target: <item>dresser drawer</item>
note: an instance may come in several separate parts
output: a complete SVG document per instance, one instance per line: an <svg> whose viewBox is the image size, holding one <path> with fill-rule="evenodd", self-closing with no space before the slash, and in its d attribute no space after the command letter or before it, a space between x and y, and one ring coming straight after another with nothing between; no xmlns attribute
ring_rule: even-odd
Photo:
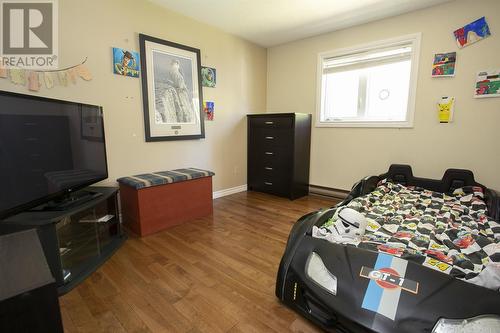
<svg viewBox="0 0 500 333"><path fill-rule="evenodd" d="M289 196L291 184L292 172L292 165L285 163L278 163L278 166L270 166L272 165L262 160L255 161L249 165L248 176L248 189L258 191L284 196Z"/></svg>
<svg viewBox="0 0 500 333"><path fill-rule="evenodd" d="M292 155L291 149L287 148L283 150L275 149L262 149L257 149L249 153L249 157L252 165L258 165L274 167L281 167L289 165L290 166L293 164L291 159Z"/></svg>
<svg viewBox="0 0 500 333"><path fill-rule="evenodd" d="M264 179L259 179L249 183L249 189L252 190L260 191L273 194L282 195L288 195L290 190L290 180L282 178L278 179L268 179L262 178Z"/></svg>
<svg viewBox="0 0 500 333"><path fill-rule="evenodd" d="M258 128L251 130L250 141L252 148L259 149L259 147L267 149L273 149L271 148L279 149L293 146L293 131L286 129L272 129Z"/></svg>
<svg viewBox="0 0 500 333"><path fill-rule="evenodd" d="M287 135L280 135L280 133L274 134L263 134L255 135L248 139L251 147L254 152L259 154L265 152L280 153L282 157L284 153L291 156L293 148L293 140Z"/></svg>
<svg viewBox="0 0 500 333"><path fill-rule="evenodd" d="M256 128L292 128L293 126L293 118L289 117L250 117L249 119L250 125L251 127Z"/></svg>
<svg viewBox="0 0 500 333"><path fill-rule="evenodd" d="M279 161L269 161L261 160L259 161L254 161L249 164L248 174L251 179L256 179L279 180L283 179L290 180L292 173L292 165L285 163L279 163Z"/></svg>

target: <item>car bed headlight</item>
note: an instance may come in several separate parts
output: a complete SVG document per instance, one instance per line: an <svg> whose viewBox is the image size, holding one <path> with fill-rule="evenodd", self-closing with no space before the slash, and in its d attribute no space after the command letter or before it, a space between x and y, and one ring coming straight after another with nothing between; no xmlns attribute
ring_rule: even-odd
<svg viewBox="0 0 500 333"><path fill-rule="evenodd" d="M332 294L336 296L337 288L337 278L327 269L322 260L320 256L316 253L312 252L307 261L306 266L306 275L320 286L325 289Z"/></svg>
<svg viewBox="0 0 500 333"><path fill-rule="evenodd" d="M466 319L447 319L443 318L439 319L433 329L432 333L473 333L477 332L486 333L496 333L500 332L500 317L495 315L484 315Z"/></svg>

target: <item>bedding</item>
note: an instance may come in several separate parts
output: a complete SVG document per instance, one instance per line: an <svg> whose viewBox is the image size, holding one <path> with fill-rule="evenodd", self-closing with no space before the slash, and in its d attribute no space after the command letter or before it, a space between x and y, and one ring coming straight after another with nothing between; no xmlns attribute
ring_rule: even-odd
<svg viewBox="0 0 500 333"><path fill-rule="evenodd" d="M410 186L406 186L384 179L378 183L377 189L368 194L354 199L346 205L363 214L368 221L365 233L362 237L347 243L361 248L386 253L412 261L463 280L477 280L481 271L487 266L494 267L499 271L500 253L500 224L488 217L482 187L470 186L464 187L447 194ZM320 227L313 230L313 237L330 239L332 227L337 220L335 215Z"/></svg>

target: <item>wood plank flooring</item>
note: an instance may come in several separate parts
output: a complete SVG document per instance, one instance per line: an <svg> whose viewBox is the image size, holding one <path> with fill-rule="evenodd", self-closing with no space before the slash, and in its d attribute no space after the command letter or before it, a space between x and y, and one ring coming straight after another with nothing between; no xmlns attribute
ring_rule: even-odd
<svg viewBox="0 0 500 333"><path fill-rule="evenodd" d="M65 332L319 332L320 330L281 304L274 295L276 272L292 225L300 216L319 208L332 206L337 202L323 197L309 196L293 201L255 192L244 192L214 200L214 216L193 221L144 238L130 238L115 255L83 283L60 299Z"/></svg>

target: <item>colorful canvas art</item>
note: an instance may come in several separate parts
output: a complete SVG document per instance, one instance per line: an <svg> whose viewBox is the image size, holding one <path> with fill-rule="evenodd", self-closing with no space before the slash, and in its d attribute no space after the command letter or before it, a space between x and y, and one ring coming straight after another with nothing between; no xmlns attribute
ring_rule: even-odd
<svg viewBox="0 0 500 333"><path fill-rule="evenodd" d="M216 86L216 69L214 68L206 67L202 67L201 71L202 81L202 86L207 87L212 87L212 88Z"/></svg>
<svg viewBox="0 0 500 333"><path fill-rule="evenodd" d="M458 29L454 33L458 47L462 48L490 36L490 32L489 27L486 21L485 17L481 17L481 18Z"/></svg>
<svg viewBox="0 0 500 333"><path fill-rule="evenodd" d="M455 72L456 52L451 52L449 53L442 53L434 55L434 59L432 71L432 77L447 77L454 76Z"/></svg>
<svg viewBox="0 0 500 333"><path fill-rule="evenodd" d="M495 71L482 71L478 73L476 77L475 96L476 98L493 97L500 97L500 69Z"/></svg>
<svg viewBox="0 0 500 333"><path fill-rule="evenodd" d="M120 48L113 48L113 68L114 74L133 77L139 77L140 71L140 57L138 52L125 50Z"/></svg>
<svg viewBox="0 0 500 333"><path fill-rule="evenodd" d="M441 97L437 104L438 106L438 114L440 123L448 123L452 121L453 117L455 98L453 97Z"/></svg>
<svg viewBox="0 0 500 333"><path fill-rule="evenodd" d="M203 104L203 108L206 115L206 119L209 121L213 121L214 119L214 102L208 101L204 101Z"/></svg>

